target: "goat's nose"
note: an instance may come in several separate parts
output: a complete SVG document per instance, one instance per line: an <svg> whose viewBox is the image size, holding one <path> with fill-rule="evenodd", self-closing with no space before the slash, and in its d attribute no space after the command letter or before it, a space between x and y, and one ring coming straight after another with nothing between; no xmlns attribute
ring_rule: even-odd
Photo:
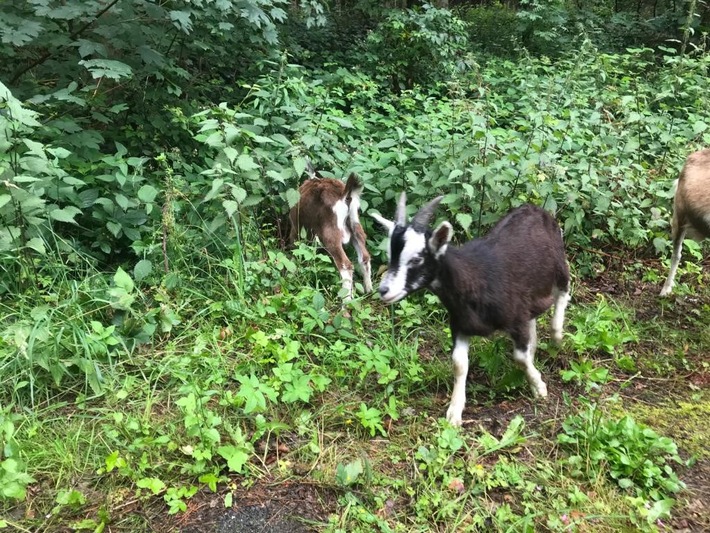
<svg viewBox="0 0 710 533"><path fill-rule="evenodd" d="M389 290L388 286L384 285L380 285L378 291L381 297L385 297L384 296Z"/></svg>

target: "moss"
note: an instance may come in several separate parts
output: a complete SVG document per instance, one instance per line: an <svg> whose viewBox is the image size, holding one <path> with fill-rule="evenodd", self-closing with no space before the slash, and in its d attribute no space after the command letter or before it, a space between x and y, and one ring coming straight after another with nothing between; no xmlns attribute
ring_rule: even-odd
<svg viewBox="0 0 710 533"><path fill-rule="evenodd" d="M710 416L710 391L701 391L694 399L678 400L670 400L660 405L652 406L637 403L628 407L635 418L647 424L666 436L673 438L680 449L689 454L701 458L710 458L710 450L707 445L710 440L710 426L706 423Z"/></svg>

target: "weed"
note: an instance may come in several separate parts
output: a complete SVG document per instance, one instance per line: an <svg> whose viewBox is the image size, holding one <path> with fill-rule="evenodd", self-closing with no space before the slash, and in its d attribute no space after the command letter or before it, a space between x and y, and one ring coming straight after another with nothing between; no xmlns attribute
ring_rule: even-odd
<svg viewBox="0 0 710 533"><path fill-rule="evenodd" d="M573 452L567 460L574 476L593 478L601 472L607 471L609 475L621 489L627 489L635 495L655 501L662 500L682 489L684 485L678 478L668 461L681 463L675 443L669 438L660 436L652 429L635 421L631 416L627 415L617 420L607 418L596 402L580 399L581 407L577 413L569 415L562 424L563 431L558 434L558 442L565 448Z"/></svg>
<svg viewBox="0 0 710 533"><path fill-rule="evenodd" d="M635 363L632 359L622 354L621 350L626 343L637 342L638 334L632 328L628 313L618 305L614 303L609 303L603 295L599 293L595 307L578 309L571 321L571 325L575 328L574 333L568 334L576 353L583 356L600 352L615 356L615 361L621 369L629 371L635 370ZM579 367L580 371L584 372L584 368ZM599 374L595 377L602 378Z"/></svg>
<svg viewBox="0 0 710 533"><path fill-rule="evenodd" d="M575 381L578 385L583 385L587 394L593 389L598 389L609 380L609 372L607 368L595 366L592 360L585 359L581 359L578 361L570 361L570 369L560 371L560 375L565 382Z"/></svg>

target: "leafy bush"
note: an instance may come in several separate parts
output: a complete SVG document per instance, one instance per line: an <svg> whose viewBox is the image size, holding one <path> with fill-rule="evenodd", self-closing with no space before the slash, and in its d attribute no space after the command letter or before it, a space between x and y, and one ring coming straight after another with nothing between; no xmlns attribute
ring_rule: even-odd
<svg viewBox="0 0 710 533"><path fill-rule="evenodd" d="M370 69L378 76L388 80L395 91L410 89L416 84L426 85L433 82L445 80L463 67L461 59L466 52L468 43L465 23L447 9L437 9L426 3L421 10L395 10L368 35L367 47Z"/></svg>
<svg viewBox="0 0 710 533"><path fill-rule="evenodd" d="M460 16L467 23L470 46L475 49L483 52L500 56L509 56L515 54L520 41L519 21L515 11L497 2L493 5L483 5L469 8L461 11Z"/></svg>
<svg viewBox="0 0 710 533"><path fill-rule="evenodd" d="M610 303L600 294L594 307L577 309L575 315L571 320L571 324L576 330L567 336L572 340L574 349L578 354L583 355L600 351L613 355L617 353L622 349L624 344L636 341L638 336L629 326L630 320L625 310Z"/></svg>

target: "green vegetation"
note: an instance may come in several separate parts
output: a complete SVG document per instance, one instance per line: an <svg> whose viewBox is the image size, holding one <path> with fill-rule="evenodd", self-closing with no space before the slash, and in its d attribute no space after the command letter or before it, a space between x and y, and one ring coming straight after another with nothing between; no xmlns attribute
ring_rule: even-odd
<svg viewBox="0 0 710 533"><path fill-rule="evenodd" d="M156 523L173 530L188 521L203 499L219 498L220 507L232 507L237 491L297 482L318 488L328 510L313 527L325 531L409 531L658 530L675 519L710 528L710 517L690 513L698 496L692 477L707 470L707 388L710 314L702 245L688 242L674 298L656 299L667 268L672 181L688 152L710 144L710 55L705 48L710 12L704 2L636 2L531 0L396 7L365 1L206 0L202 2L37 0L0 5L0 373L0 531L141 531ZM285 215L296 201L308 159L328 177L355 171L365 180L363 209L390 215L402 189L414 207L438 194L460 241L481 235L509 208L530 201L554 212L564 230L575 281L565 340L558 350L541 331L539 361L553 394L549 403L535 403L503 337L474 340L465 426L453 429L443 419L452 383L446 315L434 296L422 293L390 308L363 292L345 307L339 302L339 276L317 244L303 241L287 251ZM384 262L383 236L363 214L375 268Z"/></svg>

